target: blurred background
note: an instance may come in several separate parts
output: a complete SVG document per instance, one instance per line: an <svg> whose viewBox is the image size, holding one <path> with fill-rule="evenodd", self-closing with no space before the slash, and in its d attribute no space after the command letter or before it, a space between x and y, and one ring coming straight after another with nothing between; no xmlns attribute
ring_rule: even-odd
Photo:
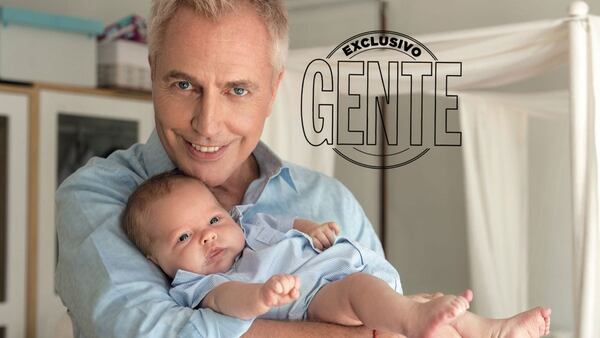
<svg viewBox="0 0 600 338"><path fill-rule="evenodd" d="M25 97L25 104L21 109L36 116L10 131L9 117L0 120L0 185L7 188L0 200L0 215L5 214L0 224L0 300L10 304L10 288L18 289L15 283L26 285L26 303L33 306L11 304L27 315L12 315L13 324L0 322L15 331L0 329L0 337L34 336L33 326L38 325L36 337L51 337L60 302L52 294L52 266L55 254L53 224L45 225L53 216L53 189L71 172L93 155L102 156L137 141L144 141L152 128L152 111L149 92L142 87L119 89L118 79L112 78L118 84L109 89L97 89L75 84L54 84L48 79L36 87L36 80L5 80L0 91ZM471 286L470 260L475 259L468 251L464 172L461 147L448 147L431 152L412 164L383 172L356 166L336 155L334 173L357 197L378 233L383 237L387 257L400 272L405 293L442 291L448 293L457 293ZM384 28L418 37L429 34L567 17L570 0L513 0L497 1L463 0L447 1L419 0L376 1L366 0L287 0L290 22L290 50L334 45L357 33ZM556 337L569 337L573 328L571 202L569 135L569 117L564 115L552 119L532 117L528 120L527 145L529 182L523 188L528 195L528 256L528 302L530 306L545 305L553 308L552 327ZM105 27L133 14L146 18L151 4L146 0L53 0L0 0L0 7L15 7L59 15L89 19ZM34 173L21 178L26 185L28 197L10 191L6 173L13 157L9 157L10 137L18 133L26 134L30 144L16 149L22 153L14 159L24 166L36 165ZM502 91L515 93L569 88L566 65L547 75L506 87ZM28 215L27 249L9 249L11 221L6 210L21 210ZM11 264L17 260L14 255L20 255L29 275L36 279L9 281ZM116 111L126 105L140 113L125 118ZM592 13L598 13L600 0L588 0ZM144 53L136 51L137 64L145 64ZM65 49L64 53L78 58L78 49ZM15 206L17 199L29 199L26 207ZM0 108L4 114L9 106L0 98ZM3 47L0 30L0 64ZM104 107L90 112L90 106ZM117 136L114 130L125 130Z"/></svg>

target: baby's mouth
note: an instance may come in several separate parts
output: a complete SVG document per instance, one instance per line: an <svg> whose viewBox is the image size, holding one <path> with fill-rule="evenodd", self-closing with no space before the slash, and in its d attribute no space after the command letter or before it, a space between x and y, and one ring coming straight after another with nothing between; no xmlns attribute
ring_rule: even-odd
<svg viewBox="0 0 600 338"><path fill-rule="evenodd" d="M224 253L224 249L222 248L216 247L212 247L206 254L206 258L210 261L214 260Z"/></svg>

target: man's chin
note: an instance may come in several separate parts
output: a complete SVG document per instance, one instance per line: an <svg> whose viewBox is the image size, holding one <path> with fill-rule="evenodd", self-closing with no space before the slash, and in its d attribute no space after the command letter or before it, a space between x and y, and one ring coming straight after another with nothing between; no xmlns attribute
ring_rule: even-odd
<svg viewBox="0 0 600 338"><path fill-rule="evenodd" d="M216 187L222 185L226 181L227 177L223 172L218 173L214 173L203 171L198 169L194 170L188 170L180 168L186 175L193 177L201 181L207 186L211 188Z"/></svg>

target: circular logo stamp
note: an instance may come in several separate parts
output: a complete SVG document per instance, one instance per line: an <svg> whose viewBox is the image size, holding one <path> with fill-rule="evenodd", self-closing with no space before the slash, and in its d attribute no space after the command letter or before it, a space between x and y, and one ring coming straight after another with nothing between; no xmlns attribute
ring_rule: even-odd
<svg viewBox="0 0 600 338"><path fill-rule="evenodd" d="M462 76L462 64L458 62L439 61L432 51L419 41L405 34L392 31L369 31L352 36L338 45L325 58L312 60L306 67L303 78L301 97L301 121L306 140L313 146L330 145L338 155L351 162L367 168L380 169L396 168L411 163L425 155L435 146L461 146L462 135L458 128L458 95L449 95L449 78Z"/></svg>

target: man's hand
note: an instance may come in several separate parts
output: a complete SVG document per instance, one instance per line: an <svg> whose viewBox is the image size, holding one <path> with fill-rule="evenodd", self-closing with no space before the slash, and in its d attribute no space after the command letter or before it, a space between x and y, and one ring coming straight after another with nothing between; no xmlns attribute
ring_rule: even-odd
<svg viewBox="0 0 600 338"><path fill-rule="evenodd" d="M279 274L273 276L263 284L259 291L260 295L260 299L264 305L270 308L283 305L291 302L299 297L300 280L297 276L286 274Z"/></svg>

